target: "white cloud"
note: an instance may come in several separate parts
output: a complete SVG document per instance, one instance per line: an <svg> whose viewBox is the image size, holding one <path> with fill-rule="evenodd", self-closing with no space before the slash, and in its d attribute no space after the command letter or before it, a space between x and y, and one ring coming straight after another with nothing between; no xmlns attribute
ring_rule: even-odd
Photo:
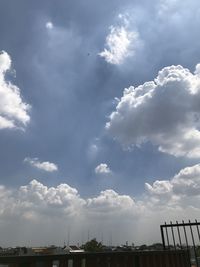
<svg viewBox="0 0 200 267"><path fill-rule="evenodd" d="M169 180L157 180L151 185L147 183L145 185L147 191L150 197L149 199L155 210L159 205L162 209L164 205L173 209L180 208L178 209L183 209L186 207L190 207L194 209L199 209L200 199L200 164L198 164L193 166L184 168L177 174Z"/></svg>
<svg viewBox="0 0 200 267"><path fill-rule="evenodd" d="M171 181L171 185L172 183L174 193L182 195L185 195L189 197L191 196L192 197L199 195L200 195L200 164L199 164L183 169L176 175L174 177Z"/></svg>
<svg viewBox="0 0 200 267"><path fill-rule="evenodd" d="M157 146L160 151L176 156L184 156L190 158L196 158L200 157L200 82L200 76L199 65L197 65L194 74L187 69L179 65L175 66L166 67L159 72L157 78L153 81L147 82L135 88L132 86L124 91L124 95L118 103L115 111L110 116L110 120L106 126L108 131L125 146L140 145L145 142L150 141Z"/></svg>
<svg viewBox="0 0 200 267"><path fill-rule="evenodd" d="M6 239L9 244L13 244L16 235L19 245L24 243L28 235L32 245L34 239L37 245L52 240L54 245L59 236L61 243L65 237L67 226L70 226L73 236L80 235L76 238L80 238L82 228L85 234L90 227L91 235L93 229L96 237L97 234L96 225L99 225L99 230L102 226L102 231L106 231L116 224L121 225L132 223L132 219L138 214L138 208L132 198L126 195L121 195L113 190L106 190L101 192L99 196L93 198L85 199L80 197L77 190L66 184L61 184L56 187L48 187L44 185L36 180L32 180L28 185L22 186L17 190L7 190L4 186L0 187L0 205L1 209L0 216L0 229L7 237ZM104 224L106 218L106 228ZM56 232L51 230L56 228ZM14 234L11 229L15 229ZM7 234L11 231L12 235Z"/></svg>
<svg viewBox="0 0 200 267"><path fill-rule="evenodd" d="M134 55L136 47L137 47L139 38L138 33L135 31L129 31L127 27L125 26L111 26L109 35L106 38L106 48L101 52L98 54L102 57L109 63L118 65L123 63L126 58Z"/></svg>
<svg viewBox="0 0 200 267"><path fill-rule="evenodd" d="M151 194L160 195L158 196L162 195L165 195L169 193L171 194L172 190L172 184L168 181L163 180L163 181L156 180L153 184L151 187L151 185L147 183L145 184L147 191Z"/></svg>
<svg viewBox="0 0 200 267"><path fill-rule="evenodd" d="M58 241L62 242L67 228L70 225L72 240L78 241L81 235L90 229L91 237L97 237L101 238L101 233L112 232L114 238L113 243L124 242L126 240L138 243L143 242L156 242L160 241L159 225L165 221L186 219L190 218L192 220L199 215L200 209L200 164L185 168L168 180L157 180L151 185L146 182L146 190L140 198L136 199L128 195L118 193L111 189L104 190L97 196L83 199L79 194L78 190L66 184L61 184L55 187L49 187L36 180L32 180L29 184L22 186L16 190L7 189L6 187L0 185L0 230L8 242L12 243L15 236L18 243L23 244L28 237L32 245L34 240L38 246L43 242ZM138 231L142 227L143 231ZM56 228L56 232L51 230Z"/></svg>
<svg viewBox="0 0 200 267"><path fill-rule="evenodd" d="M87 153L88 158L90 161L94 161L96 158L101 148L100 147L99 140L98 138L94 138L96 139L92 140L88 146Z"/></svg>
<svg viewBox="0 0 200 267"><path fill-rule="evenodd" d="M27 124L30 120L30 118L28 114L29 106L29 105L24 102L23 101L20 94L20 89L16 86L6 80L5 76L8 71L10 71L11 67L11 59L9 55L4 51L3 50L0 54L0 129L11 128L22 128L27 125Z"/></svg>
<svg viewBox="0 0 200 267"><path fill-rule="evenodd" d="M44 211L49 217L54 214L56 215L61 212L64 215L68 216L72 216L79 215L79 211L85 202L78 194L78 191L74 188L73 188L66 184L61 184L56 187L51 187L49 188L36 180L32 180L29 184L25 186L21 186L19 190L19 196L20 200L24 203L26 207L31 207L36 212L41 215Z"/></svg>
<svg viewBox="0 0 200 267"><path fill-rule="evenodd" d="M108 189L109 190L102 191L99 196L93 198L89 198L87 201L87 207L89 214L95 217L96 216L105 218L105 217L109 220L113 220L113 216L127 216L133 218L137 213L138 215L138 207L137 207L135 202L134 201L130 196L126 195L120 195L116 192L114 190Z"/></svg>
<svg viewBox="0 0 200 267"><path fill-rule="evenodd" d="M107 164L106 163L102 163L98 165L95 169L95 173L98 174L110 174L111 172L111 171Z"/></svg>
<svg viewBox="0 0 200 267"><path fill-rule="evenodd" d="M45 26L46 26L46 28L51 30L51 28L52 30L54 26L52 22L48 21L50 22L47 22Z"/></svg>
<svg viewBox="0 0 200 267"><path fill-rule="evenodd" d="M58 168L56 164L46 161L47 162L40 162L38 158L26 158L25 157L24 162L27 162L32 166L45 171L49 172L53 172L58 170Z"/></svg>

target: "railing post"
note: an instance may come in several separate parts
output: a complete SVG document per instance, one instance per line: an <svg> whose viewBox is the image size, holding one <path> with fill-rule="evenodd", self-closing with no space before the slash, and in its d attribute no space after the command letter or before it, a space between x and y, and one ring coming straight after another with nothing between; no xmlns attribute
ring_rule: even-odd
<svg viewBox="0 0 200 267"><path fill-rule="evenodd" d="M195 259L197 267L199 267L197 256L196 247L194 239L193 230L191 224L190 225L190 229L192 240L194 251ZM189 223L192 223L190 221L189 219Z"/></svg>
<svg viewBox="0 0 200 267"><path fill-rule="evenodd" d="M176 246L174 232L172 222L170 222L171 226L172 237L173 239L174 248L176 251Z"/></svg>
<svg viewBox="0 0 200 267"><path fill-rule="evenodd" d="M180 246L182 250L182 244L180 232L179 227L178 221L176 221L177 225L178 234Z"/></svg>
<svg viewBox="0 0 200 267"><path fill-rule="evenodd" d="M164 250L166 249L165 242L164 234L163 230L163 226L161 224L160 228L162 241L163 246Z"/></svg>

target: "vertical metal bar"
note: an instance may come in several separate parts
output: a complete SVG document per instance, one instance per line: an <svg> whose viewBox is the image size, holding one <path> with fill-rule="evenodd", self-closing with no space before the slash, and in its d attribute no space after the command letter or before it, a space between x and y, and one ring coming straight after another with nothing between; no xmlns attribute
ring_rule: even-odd
<svg viewBox="0 0 200 267"><path fill-rule="evenodd" d="M177 225L178 234L180 246L182 250L182 244L181 239L179 226L178 221L176 221Z"/></svg>
<svg viewBox="0 0 200 267"><path fill-rule="evenodd" d="M194 250L196 265L197 263L197 267L199 267L197 256L196 248L194 238L192 227L190 224L190 229L192 240ZM189 219L189 223L192 223L190 221Z"/></svg>
<svg viewBox="0 0 200 267"><path fill-rule="evenodd" d="M199 225L198 227L199 223L196 221L198 220L195 220L196 224L197 230L199 241L200 243L200 236ZM198 262L198 257L197 260ZM199 246L198 245L198 247L199 247ZM198 256L198 255L197 254L197 256ZM199 265L199 262L198 263Z"/></svg>
<svg viewBox="0 0 200 267"><path fill-rule="evenodd" d="M169 239L167 226L165 226L166 234L167 240L168 248L168 250L170 246L169 243ZM165 225L168 225L166 223L165 221Z"/></svg>
<svg viewBox="0 0 200 267"><path fill-rule="evenodd" d="M160 226L161 234L162 242L164 251L166 249L165 242L164 234L163 230L163 226Z"/></svg>
<svg viewBox="0 0 200 267"><path fill-rule="evenodd" d="M188 241L185 227L184 223L184 219L183 222L182 220L183 226L185 238L187 248L189 251Z"/></svg>
<svg viewBox="0 0 200 267"><path fill-rule="evenodd" d="M198 224L200 224L196 221L198 220L195 220L196 224L197 230L199 240L200 242L200 234Z"/></svg>
<svg viewBox="0 0 200 267"><path fill-rule="evenodd" d="M174 234L173 226L171 226L172 235L174 246L175 251L176 250L176 246ZM169 223L172 225L172 222Z"/></svg>

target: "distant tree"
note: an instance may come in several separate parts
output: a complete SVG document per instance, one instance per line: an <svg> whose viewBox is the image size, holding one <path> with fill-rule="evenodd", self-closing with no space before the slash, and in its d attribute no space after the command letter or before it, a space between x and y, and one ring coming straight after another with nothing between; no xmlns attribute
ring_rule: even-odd
<svg viewBox="0 0 200 267"><path fill-rule="evenodd" d="M161 243L156 243L152 244L150 247L149 245L149 249L154 250L163 250L163 244Z"/></svg>
<svg viewBox="0 0 200 267"><path fill-rule="evenodd" d="M148 246L145 244L141 245L139 248L140 250L144 250L148 249Z"/></svg>
<svg viewBox="0 0 200 267"><path fill-rule="evenodd" d="M99 252L103 250L103 246L101 242L99 242L95 239L93 239L87 242L83 245L82 246L81 248L85 250L85 251L92 252Z"/></svg>

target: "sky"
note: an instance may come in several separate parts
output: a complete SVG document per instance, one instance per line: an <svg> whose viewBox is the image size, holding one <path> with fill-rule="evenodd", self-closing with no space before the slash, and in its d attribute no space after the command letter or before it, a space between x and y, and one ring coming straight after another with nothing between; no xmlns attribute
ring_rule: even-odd
<svg viewBox="0 0 200 267"><path fill-rule="evenodd" d="M92 1L53 0L33 1L28 0L8 1L0 0L0 208L0 229L1 237L0 246L33 245L62 245L66 242L82 244L92 237L106 244L144 243L149 244L161 241L159 226L165 222L199 219L200 209L200 42L199 32L200 20L200 5L198 0L182 1L178 0Z"/></svg>

